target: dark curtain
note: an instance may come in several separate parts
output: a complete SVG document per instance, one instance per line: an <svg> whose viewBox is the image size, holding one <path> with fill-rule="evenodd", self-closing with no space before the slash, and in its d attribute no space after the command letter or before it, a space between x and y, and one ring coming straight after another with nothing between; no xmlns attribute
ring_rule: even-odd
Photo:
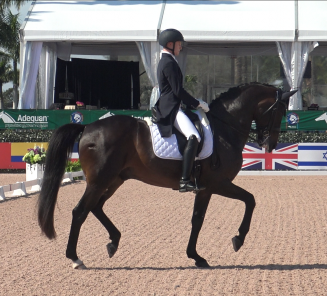
<svg viewBox="0 0 327 296"><path fill-rule="evenodd" d="M60 102L59 97L59 93L65 91L65 72L67 66L68 88L69 92L74 93L74 97L76 101L80 101L87 105L92 105L100 108L104 107L108 109L137 109L140 102L139 62L128 62L82 59L73 58L71 62L67 62L57 59L57 68L55 92L55 102Z"/></svg>
<svg viewBox="0 0 327 296"><path fill-rule="evenodd" d="M55 81L55 89L54 102L57 103L63 103L63 100L59 100L59 93L61 93L65 92L65 88L66 76L67 75L68 88L68 92L74 92L74 86L72 72L72 62L62 60L58 58L57 61L57 65Z"/></svg>
<svg viewBox="0 0 327 296"><path fill-rule="evenodd" d="M139 108L140 98L140 82L139 67L139 63L137 62L130 62L131 64L131 73L133 81L133 109L137 109Z"/></svg>

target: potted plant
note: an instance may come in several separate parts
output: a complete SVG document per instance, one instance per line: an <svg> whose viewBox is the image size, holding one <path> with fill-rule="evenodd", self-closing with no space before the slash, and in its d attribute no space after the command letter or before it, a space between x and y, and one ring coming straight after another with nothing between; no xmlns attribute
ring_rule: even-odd
<svg viewBox="0 0 327 296"><path fill-rule="evenodd" d="M43 177L45 159L46 157L46 151L43 147L35 146L36 147L27 149L28 152L24 155L23 160L26 164L26 181L34 180Z"/></svg>
<svg viewBox="0 0 327 296"><path fill-rule="evenodd" d="M77 101L76 100L77 109L85 109L85 106L83 102Z"/></svg>

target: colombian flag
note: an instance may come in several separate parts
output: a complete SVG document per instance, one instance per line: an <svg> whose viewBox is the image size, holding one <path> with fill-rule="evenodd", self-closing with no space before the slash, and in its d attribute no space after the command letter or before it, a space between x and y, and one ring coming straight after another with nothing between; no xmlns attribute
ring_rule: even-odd
<svg viewBox="0 0 327 296"><path fill-rule="evenodd" d="M0 143L0 169L26 169L26 163L22 160L24 155L28 152L27 149L33 148L37 146L45 148L47 151L48 147L48 142L42 142L34 143L30 142L28 143ZM71 161L76 161L79 159L78 148L78 143L75 143L71 157Z"/></svg>
<svg viewBox="0 0 327 296"><path fill-rule="evenodd" d="M34 143L28 142L30 143L5 143L10 145L10 153L11 151L10 158L10 166L13 168L25 169L26 167L26 163L22 160L24 155L28 152L27 150L31 148L33 148L37 146L45 148L47 151L48 146L48 142L42 142Z"/></svg>

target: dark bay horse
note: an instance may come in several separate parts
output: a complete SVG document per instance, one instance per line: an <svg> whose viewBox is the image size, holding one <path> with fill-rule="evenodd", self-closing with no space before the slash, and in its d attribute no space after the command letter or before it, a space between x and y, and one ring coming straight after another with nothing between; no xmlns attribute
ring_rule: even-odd
<svg viewBox="0 0 327 296"><path fill-rule="evenodd" d="M56 234L54 227L54 212L58 193L65 167L74 143L79 138L79 158L86 177L86 189L81 199L73 211L71 228L66 253L66 257L72 260L74 268L86 268L77 255L76 248L81 227L90 212L101 222L108 232L111 240L107 246L109 257L113 256L117 250L121 236L120 232L110 220L103 211L103 205L126 180L135 179L152 185L174 189L178 189L182 166L182 162L178 160L166 160L156 157L153 151L149 128L146 121L127 116L113 116L87 125L69 124L62 126L55 131L50 139L47 155L43 182L38 201L38 219L42 232L50 239L55 238ZM255 200L252 194L232 183L242 166L242 150L248 139L252 121L256 121L259 145L265 147L270 152L276 147L282 118L285 113L289 98L295 91L284 93L273 86L256 83L252 83L232 88L211 103L208 115L214 135L214 140L216 144L215 152L209 157L201 161L202 171L199 183L207 188L198 192L195 197L194 208L192 219L192 228L186 253L188 257L195 260L195 265L199 267L209 267L207 261L198 254L196 250L197 239L203 223L208 204L212 194L216 194L243 201L245 205L245 213L239 229L239 234L232 239L234 250L238 251L243 244L250 227L250 223L255 205ZM214 167L211 162L218 154L219 164Z"/></svg>

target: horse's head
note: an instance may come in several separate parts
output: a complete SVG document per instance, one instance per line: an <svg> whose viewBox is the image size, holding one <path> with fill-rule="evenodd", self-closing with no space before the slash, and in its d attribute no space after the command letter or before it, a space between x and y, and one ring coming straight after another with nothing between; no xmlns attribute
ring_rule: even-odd
<svg viewBox="0 0 327 296"><path fill-rule="evenodd" d="M281 90L277 90L273 93L275 97L271 96L267 98L263 98L259 103L255 112L254 119L256 123L258 136L257 135L257 140L260 147L265 147L268 152L270 152L276 148L281 124L282 117L285 116L289 100L292 95L298 91L282 92Z"/></svg>

